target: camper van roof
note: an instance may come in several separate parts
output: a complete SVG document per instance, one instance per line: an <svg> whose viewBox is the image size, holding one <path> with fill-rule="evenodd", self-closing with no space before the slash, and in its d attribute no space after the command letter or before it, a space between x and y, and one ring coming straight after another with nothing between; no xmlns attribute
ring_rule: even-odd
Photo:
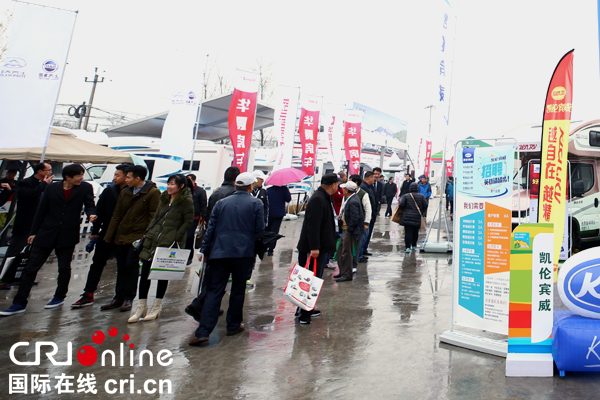
<svg viewBox="0 0 600 400"><path fill-rule="evenodd" d="M229 137L228 120L229 105L231 104L232 93L226 95L202 101L197 138L205 140L217 140ZM106 133L109 137L128 136L142 136L160 138L164 124L169 112L166 111L131 122L109 128ZM274 108L270 105L258 99L254 130L258 130L270 127L274 125Z"/></svg>

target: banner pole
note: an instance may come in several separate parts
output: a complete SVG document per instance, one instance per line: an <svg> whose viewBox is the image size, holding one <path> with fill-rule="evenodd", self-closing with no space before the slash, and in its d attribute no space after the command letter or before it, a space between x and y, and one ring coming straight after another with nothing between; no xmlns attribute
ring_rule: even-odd
<svg viewBox="0 0 600 400"><path fill-rule="evenodd" d="M69 40L69 44L67 50L67 54L65 58L65 66L62 74L61 75L59 86L59 90L57 92L56 98L54 102L54 109L52 114L52 118L50 122L48 132L45 143L42 153L41 157L40 162L44 162L47 149L48 143L51 133L53 120L57 105L59 94L60 96L60 90L66 69L68 57L70 50L71 45L75 26L78 14L78 11L74 11L62 10L66 12L71 12L75 13L75 18L73 21L73 25L71 31L71 35ZM25 4L31 4L30 2Z"/></svg>

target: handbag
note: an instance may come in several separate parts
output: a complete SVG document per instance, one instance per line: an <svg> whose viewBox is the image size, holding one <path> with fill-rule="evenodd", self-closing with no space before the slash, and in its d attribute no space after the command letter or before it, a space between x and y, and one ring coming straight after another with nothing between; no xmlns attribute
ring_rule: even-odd
<svg viewBox="0 0 600 400"><path fill-rule="evenodd" d="M404 210L399 207L397 207L390 221L400 224Z"/></svg>
<svg viewBox="0 0 600 400"><path fill-rule="evenodd" d="M13 257L7 258L4 264L0 277L3 283L12 283L20 281L24 270L30 256L31 250L32 245L26 245L23 249L19 254Z"/></svg>
<svg viewBox="0 0 600 400"><path fill-rule="evenodd" d="M283 292L288 301L306 311L312 311L315 307L324 281L316 276L317 270L317 260L315 257L312 272L309 268L311 258L310 256L304 268L295 264L292 268Z"/></svg>
<svg viewBox="0 0 600 400"><path fill-rule="evenodd" d="M156 248L149 275L147 280L180 280L183 278L187 265L187 261L191 250L187 249L173 248L174 242L172 246L168 248L160 247Z"/></svg>
<svg viewBox="0 0 600 400"><path fill-rule="evenodd" d="M134 252L139 254L143 250L145 238L145 235L143 237L133 242L132 244L134 251ZM172 207L168 207L166 211L150 226L146 229L145 233L149 231L168 213L171 208Z"/></svg>
<svg viewBox="0 0 600 400"><path fill-rule="evenodd" d="M420 209L412 193L410 194L414 201L421 218L420 226L420 230L425 230L426 228L426 221L422 214Z"/></svg>

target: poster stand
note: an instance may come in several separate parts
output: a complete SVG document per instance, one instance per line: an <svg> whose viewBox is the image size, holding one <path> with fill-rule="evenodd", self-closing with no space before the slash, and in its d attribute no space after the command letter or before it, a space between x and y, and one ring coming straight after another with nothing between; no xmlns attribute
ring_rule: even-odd
<svg viewBox="0 0 600 400"><path fill-rule="evenodd" d="M455 217L453 223L453 264L452 287L451 324L450 330L444 331L440 336L440 342L501 357L506 357L508 352L508 345L507 338L495 339L476 334L469 333L455 329L455 303L457 294L455 289L457 284L456 269L461 267L458 252L460 248L457 244L460 239L459 228L460 220L454 212ZM515 150L516 160L520 159L516 138L488 138L486 139L473 139L457 141L455 145L455 162L459 162L458 154L458 150L469 147L480 147L471 143L481 141L493 141L497 146L499 141L505 143L512 142ZM458 196L458 187L455 187L455 209L456 211ZM453 174L455 182L458 168L453 168ZM506 332L508 332L508 317L506 323ZM519 204L520 202L520 190L519 192ZM513 165L514 167L514 159L512 159Z"/></svg>

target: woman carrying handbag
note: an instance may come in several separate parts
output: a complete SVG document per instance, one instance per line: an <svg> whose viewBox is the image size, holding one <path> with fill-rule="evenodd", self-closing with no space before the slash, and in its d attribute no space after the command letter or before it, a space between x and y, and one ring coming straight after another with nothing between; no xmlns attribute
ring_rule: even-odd
<svg viewBox="0 0 600 400"><path fill-rule="evenodd" d="M147 311L147 298L151 282L148 278L152 264L153 257L157 247L168 247L175 245L185 249L187 231L194 219L194 205L190 190L187 186L187 178L181 174L176 174L169 177L167 183L167 190L161 194L158 207L144 237L143 247L140 254L140 260L142 264L142 270L139 285L139 296L136 311L128 320L129 323L138 322L142 317L144 321L156 320L160 315L162 307L162 301L166 292L168 284L168 280L158 280L156 298L149 313Z"/></svg>
<svg viewBox="0 0 600 400"><path fill-rule="evenodd" d="M419 193L419 187L417 183L414 182L410 184L409 193L403 195L398 206L402 211L403 209L400 225L405 226L405 252L409 253L411 250L415 250L417 245L419 229L424 225L425 221L423 216L426 214L428 204L424 196Z"/></svg>

